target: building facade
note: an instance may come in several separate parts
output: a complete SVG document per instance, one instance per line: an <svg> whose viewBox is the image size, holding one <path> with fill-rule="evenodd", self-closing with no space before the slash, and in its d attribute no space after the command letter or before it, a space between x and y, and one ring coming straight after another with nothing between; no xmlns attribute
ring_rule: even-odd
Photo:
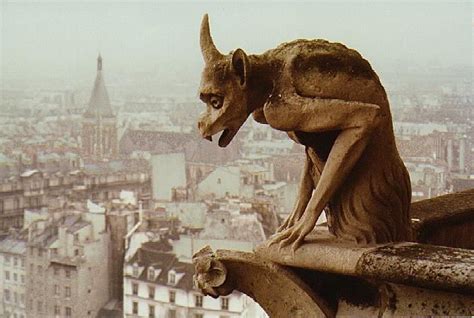
<svg viewBox="0 0 474 318"><path fill-rule="evenodd" d="M228 296L215 299L204 295L193 285L194 268L192 264L179 261L173 253L160 251L158 242L148 242L143 244L125 264L124 269L124 317L145 317L150 318L154 317L173 318L212 318L263 317L262 313L255 314L254 304L246 294L234 292Z"/></svg>
<svg viewBox="0 0 474 318"><path fill-rule="evenodd" d="M49 205L58 204L60 196L68 199L65 201L74 201L91 199L97 202L102 202L118 198L122 189L134 192L135 196L145 204L151 199L151 182L148 167L141 162L129 161L117 161L94 163L88 164L80 169L61 173L49 174L37 169L28 169L18 177L0 181L0 234L6 234L10 228L19 228L23 226L25 209L32 210L37 210Z"/></svg>
<svg viewBox="0 0 474 318"><path fill-rule="evenodd" d="M11 235L0 242L0 317L13 318L26 318L26 313L25 309L26 301L26 269L25 265L26 243L25 236L17 233Z"/></svg>
<svg viewBox="0 0 474 318"><path fill-rule="evenodd" d="M109 284L109 253L110 237L106 229L105 210L95 205L89 205L89 211L73 212L65 212L60 215L50 215L47 219L34 221L29 227L26 257L27 295L27 317L76 317L80 318L95 317L101 308L106 304L110 297Z"/></svg>

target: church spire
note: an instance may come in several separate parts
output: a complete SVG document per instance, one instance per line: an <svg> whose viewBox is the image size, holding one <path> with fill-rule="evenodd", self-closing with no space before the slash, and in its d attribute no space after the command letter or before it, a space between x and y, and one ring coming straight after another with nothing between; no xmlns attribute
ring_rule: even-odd
<svg viewBox="0 0 474 318"><path fill-rule="evenodd" d="M97 70L100 71L102 70L102 58L100 54L100 52L97 59Z"/></svg>
<svg viewBox="0 0 474 318"><path fill-rule="evenodd" d="M104 81L102 70L102 58L100 53L97 58L97 72L96 77L87 109L83 116L90 118L97 118L99 115L103 117L111 118L115 117L112 109L106 87Z"/></svg>

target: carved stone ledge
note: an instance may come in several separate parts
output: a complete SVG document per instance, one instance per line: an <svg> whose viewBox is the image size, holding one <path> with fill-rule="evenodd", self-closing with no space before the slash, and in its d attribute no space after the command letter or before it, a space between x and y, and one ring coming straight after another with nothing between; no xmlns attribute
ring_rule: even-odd
<svg viewBox="0 0 474 318"><path fill-rule="evenodd" d="M413 223L413 228L416 241L420 243L438 245L468 249L474 249L474 219L474 189L454 193L412 203L411 208L411 215Z"/></svg>
<svg viewBox="0 0 474 318"><path fill-rule="evenodd" d="M458 292L469 292L474 294L474 250L452 248L408 242L379 245L364 247L340 241L331 236L325 229L318 229L303 246L294 252L288 247L280 249L274 245L270 247L262 246L255 251L261 257L282 265L344 275L348 275L387 282L404 284L421 287Z"/></svg>
<svg viewBox="0 0 474 318"><path fill-rule="evenodd" d="M302 253L291 256L281 249L279 256L283 255L285 266L267 260L263 255L269 255L274 250L261 248L255 253L246 253L237 251L221 250L214 252L208 247L197 253L193 259L196 266L195 282L205 293L214 297L227 295L234 289L246 294L258 302L270 317L330 317L347 315L366 316L435 315L472 315L474 306L473 272L474 266L458 258L455 263L463 268L463 274L450 281L448 290L437 289L450 274L448 269L433 267L421 261L410 274L402 269L411 263L400 262L394 265L385 248L366 249L362 254L357 248L348 247L344 248L340 243L335 242L333 247L323 246L315 253L321 253L317 259L328 259L328 254L322 251L339 252L346 257L347 263L338 268L331 262L315 262L311 265L300 261ZM435 288L424 288L429 280ZM443 263L448 268L455 259ZM306 269L301 267L312 266L316 264L318 268ZM402 259L407 256L402 248ZM400 266L401 272L391 266ZM353 258L362 255L358 262ZM397 253L397 248L389 253ZM402 280L404 285L397 282Z"/></svg>
<svg viewBox="0 0 474 318"><path fill-rule="evenodd" d="M194 255L193 259L196 269L195 279L196 285L202 289L203 293L214 297L227 295L233 290L237 290L251 297L272 317L316 317L327 316L331 317L336 314L323 298L319 298L295 273L283 267L262 259L255 254L236 251L218 250L214 253L208 246Z"/></svg>

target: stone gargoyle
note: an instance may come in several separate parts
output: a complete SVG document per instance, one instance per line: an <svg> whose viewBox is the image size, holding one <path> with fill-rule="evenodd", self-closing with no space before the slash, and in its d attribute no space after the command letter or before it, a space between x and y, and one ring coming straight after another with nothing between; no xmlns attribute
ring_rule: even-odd
<svg viewBox="0 0 474 318"><path fill-rule="evenodd" d="M294 251L303 244L305 238L313 229L322 211L326 209L329 231L338 238L353 241L359 244L367 244L409 240L411 235L409 210L411 198L411 192L409 176L396 147L387 95L377 75L368 62L358 52L339 43L332 43L325 40L298 40L283 44L260 55L248 55L240 48L226 55L219 53L211 38L208 17L204 15L200 33L200 44L205 63L200 86L200 98L207 106L206 111L199 117L198 127L202 136L212 142L212 136L222 131L218 143L220 147L226 147L231 141L250 114L259 122L278 130L285 131L292 140L305 146L306 158L296 204L294 210L270 240L268 244L279 243L280 247L291 245Z"/></svg>

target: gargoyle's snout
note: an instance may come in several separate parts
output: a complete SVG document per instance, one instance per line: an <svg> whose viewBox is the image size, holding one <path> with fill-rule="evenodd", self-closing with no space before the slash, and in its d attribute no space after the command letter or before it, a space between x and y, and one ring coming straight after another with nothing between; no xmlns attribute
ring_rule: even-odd
<svg viewBox="0 0 474 318"><path fill-rule="evenodd" d="M206 126L202 120L199 120L197 125L201 135L204 139L206 139L210 141L212 141L212 135L206 133L205 129L205 125Z"/></svg>

